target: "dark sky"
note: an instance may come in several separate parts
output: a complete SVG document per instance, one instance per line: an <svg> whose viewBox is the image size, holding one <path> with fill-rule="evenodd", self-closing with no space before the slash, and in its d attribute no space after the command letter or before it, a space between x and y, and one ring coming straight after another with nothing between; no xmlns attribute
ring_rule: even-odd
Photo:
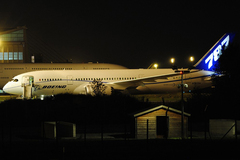
<svg viewBox="0 0 240 160"><path fill-rule="evenodd" d="M64 57L68 59L72 58L74 62L100 62L120 64L130 68L147 68L151 63L156 62L160 63L160 67L171 67L169 59L175 56L177 65L182 66L189 66L188 60L189 56L194 56L196 61L201 58L222 35L227 32L240 32L240 6L238 1L200 1L172 1L148 0L144 1L140 0L132 1L134 0L123 1L125 0L73 1L9 1L1 4L0 15L0 28L6 28L26 25L29 32L35 35L58 52Z"/></svg>

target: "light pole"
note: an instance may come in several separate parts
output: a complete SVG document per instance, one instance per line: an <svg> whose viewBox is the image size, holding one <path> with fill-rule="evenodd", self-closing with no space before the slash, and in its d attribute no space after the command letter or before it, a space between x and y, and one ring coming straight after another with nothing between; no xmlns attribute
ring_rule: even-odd
<svg viewBox="0 0 240 160"><path fill-rule="evenodd" d="M178 70L178 68L174 65L175 59L173 58L171 58L170 61L171 62L173 66L173 71L174 69L176 73L180 73L181 77L181 84L178 86L181 87L181 138L184 139L184 108L183 93L183 85L184 87L183 80L183 75L184 71L182 70Z"/></svg>
<svg viewBox="0 0 240 160"><path fill-rule="evenodd" d="M155 63L153 63L146 69L158 69L159 64Z"/></svg>
<svg viewBox="0 0 240 160"><path fill-rule="evenodd" d="M194 57L192 55L189 59L191 63L191 67L188 69L192 69L193 67Z"/></svg>
<svg viewBox="0 0 240 160"><path fill-rule="evenodd" d="M183 95L184 91L183 88L186 87L186 88L188 87L186 83L185 85L183 82L183 74L185 73L189 73L191 69L192 68L188 68L186 71L186 69L182 70L178 70L178 68L177 67L173 67L174 70L175 68L175 72L179 72L181 76L181 85L180 83L181 90L181 135L182 139L186 138L184 136L184 102ZM173 65L175 61L175 59L174 58L170 58L172 59L170 60ZM191 56L190 59L190 60L193 64L194 59L195 58Z"/></svg>
<svg viewBox="0 0 240 160"><path fill-rule="evenodd" d="M172 64L172 68L173 70L177 70L177 66L175 66L175 58L171 58L170 61Z"/></svg>
<svg viewBox="0 0 240 160"><path fill-rule="evenodd" d="M183 80L183 71L180 71L181 77L181 112L182 110L181 119L181 136L183 140L184 138L184 106L183 91L183 85L184 87Z"/></svg>

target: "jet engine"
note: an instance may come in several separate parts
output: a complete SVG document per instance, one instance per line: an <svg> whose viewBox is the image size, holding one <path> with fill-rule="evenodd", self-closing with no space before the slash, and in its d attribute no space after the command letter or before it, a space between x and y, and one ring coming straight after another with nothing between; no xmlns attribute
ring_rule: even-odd
<svg viewBox="0 0 240 160"><path fill-rule="evenodd" d="M85 94L88 95L95 95L94 91L91 85L92 84L89 84L85 86Z"/></svg>
<svg viewBox="0 0 240 160"><path fill-rule="evenodd" d="M89 84L85 86L85 94L88 95L92 95L92 96L96 94L97 92L98 94L100 93L95 91L94 93L94 89L93 89L91 84ZM105 86L103 91L101 91L101 95L111 95L112 93L112 88L111 87L106 85L107 86Z"/></svg>

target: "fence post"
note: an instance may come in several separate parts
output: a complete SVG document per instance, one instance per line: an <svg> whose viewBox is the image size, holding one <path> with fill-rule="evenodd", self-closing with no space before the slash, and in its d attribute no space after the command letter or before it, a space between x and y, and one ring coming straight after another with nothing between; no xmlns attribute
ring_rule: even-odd
<svg viewBox="0 0 240 160"><path fill-rule="evenodd" d="M149 120L147 118L147 141L148 143L149 134L148 129L149 131Z"/></svg>

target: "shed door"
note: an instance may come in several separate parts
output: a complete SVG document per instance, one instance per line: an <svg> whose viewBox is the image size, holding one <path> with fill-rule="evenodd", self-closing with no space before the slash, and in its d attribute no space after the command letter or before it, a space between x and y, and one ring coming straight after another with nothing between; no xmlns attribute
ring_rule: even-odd
<svg viewBox="0 0 240 160"><path fill-rule="evenodd" d="M165 137L165 138L168 137L169 120L169 117L167 116L157 116L156 123L157 127L156 125L157 136L158 135Z"/></svg>

